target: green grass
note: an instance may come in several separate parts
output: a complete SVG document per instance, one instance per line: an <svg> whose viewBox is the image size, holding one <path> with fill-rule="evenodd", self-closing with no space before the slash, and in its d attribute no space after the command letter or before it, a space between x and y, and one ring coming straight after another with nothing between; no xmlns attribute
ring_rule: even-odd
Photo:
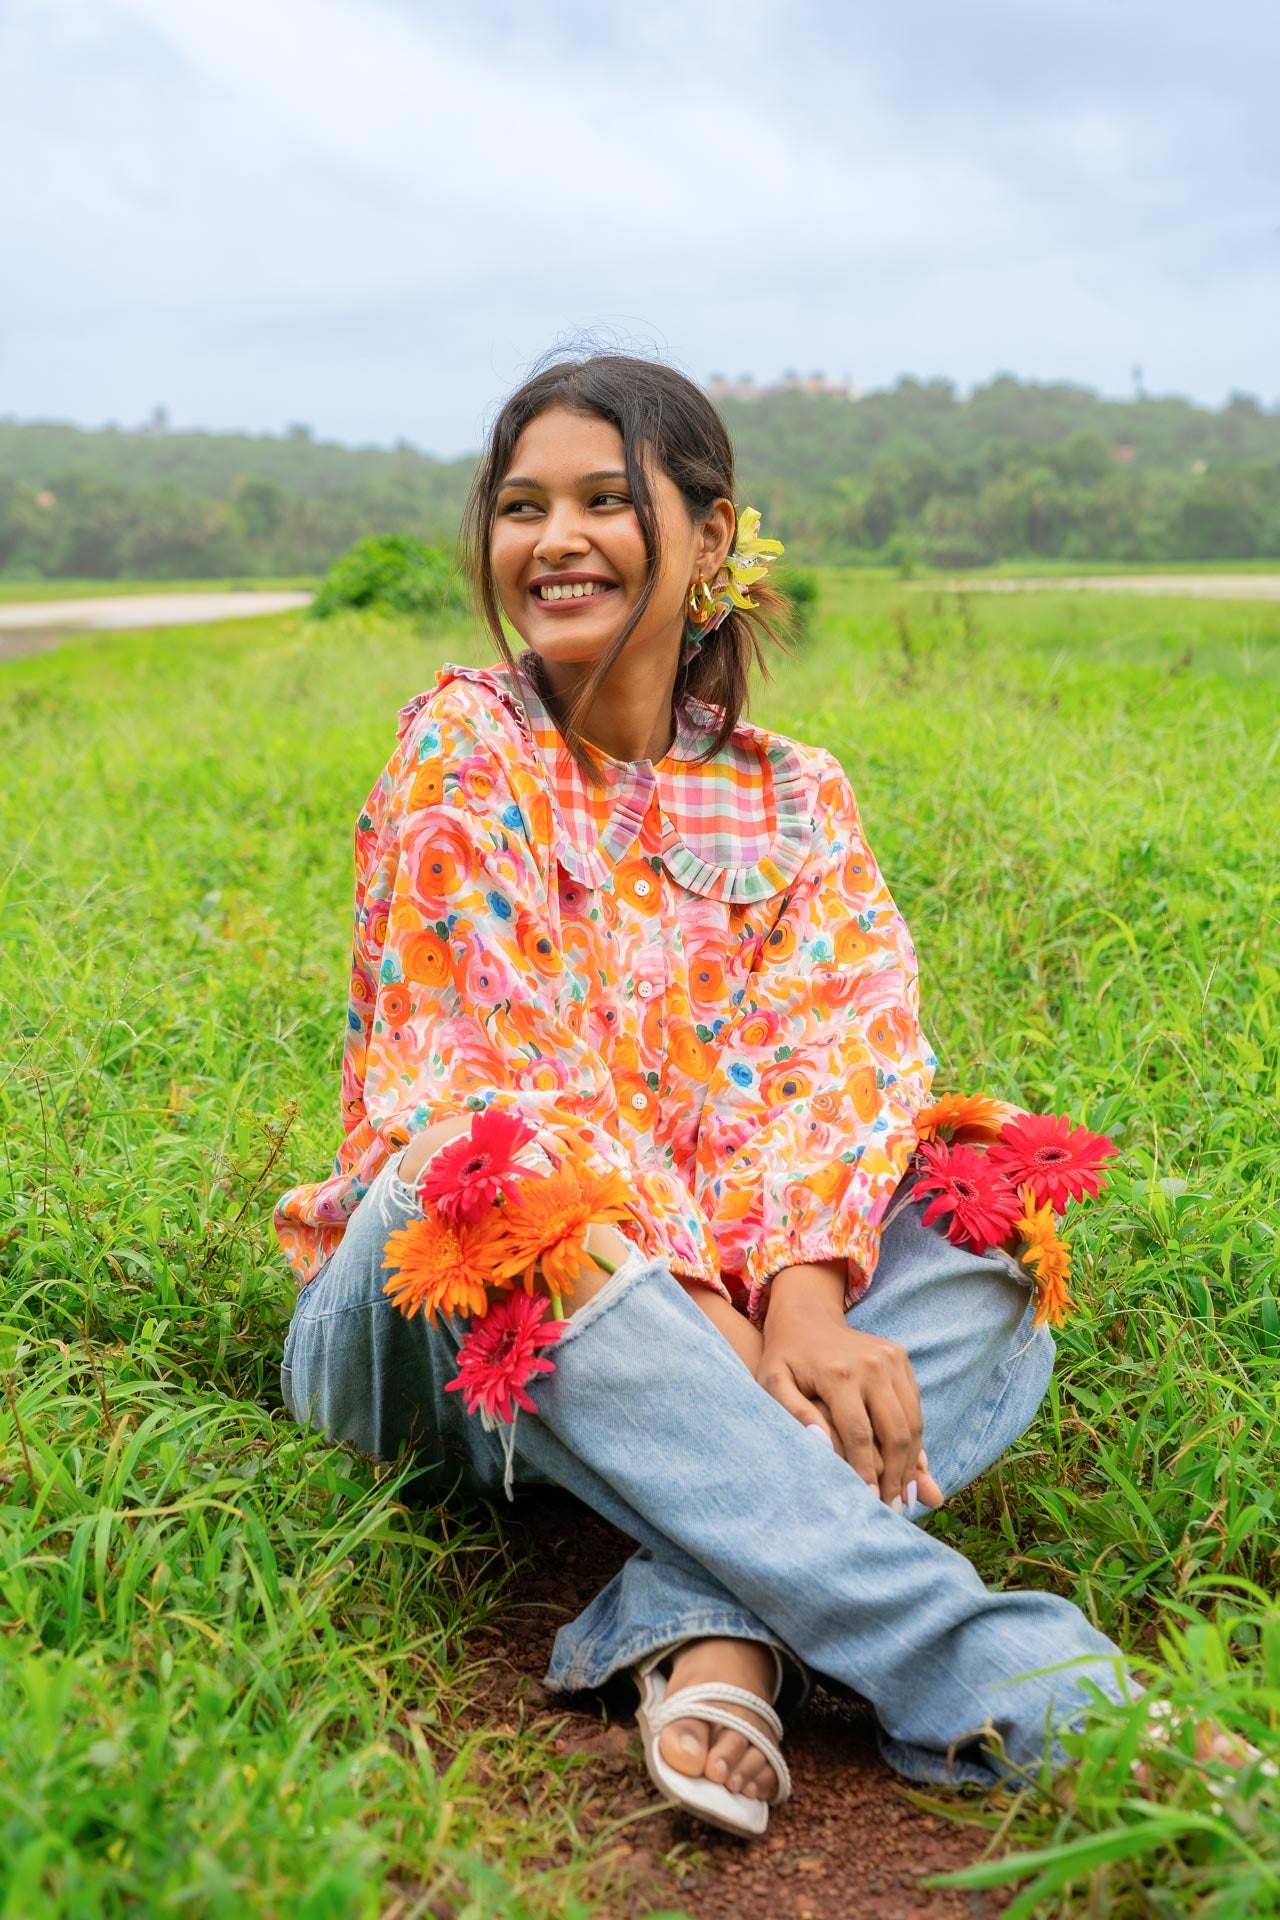
<svg viewBox="0 0 1280 1920"><path fill-rule="evenodd" d="M334 1145L353 819L393 740L394 711L445 659L476 657L465 627L426 641L386 623L290 617L109 638L0 668L4 884L0 1368L0 1692L9 1737L0 1749L0 1914L378 1915L398 1894L470 1915L540 1916L599 1909L611 1871L578 1837L591 1776L515 1726L478 1739L464 1730L475 1669L463 1639L492 1609L508 1568L486 1515L407 1507L400 1484L293 1430L279 1412L275 1371L292 1292L269 1231L270 1197L327 1165ZM1055 1587L1136 1653L1156 1687L1280 1755L1280 1615L1271 1602L1280 1536L1274 1474L1280 1322L1276 788L1280 778L1280 606L927 593L827 572L817 635L758 701L757 716L832 747L854 776L870 837L916 935L941 1082L1069 1111L1122 1142L1122 1170L1076 1230L1080 1302L1043 1415L1013 1454L937 1523L993 1580ZM1086 1735L1075 1804L1033 1786L1015 1807L959 1809L993 1825L993 1867L1032 1886L1017 1913L1242 1917L1280 1908L1280 1815L1256 1769L1216 1802L1177 1744L1158 1759L1166 1806L1151 1813L1131 1793L1138 1716L1118 1710Z"/></svg>
<svg viewBox="0 0 1280 1920"><path fill-rule="evenodd" d="M1139 563L1112 561L1049 559L1006 560L983 567L959 571L959 577L979 582L985 578L1118 576L1211 575L1259 574L1275 576L1280 570L1275 557L1234 560L1155 560ZM958 571L939 570L949 578Z"/></svg>

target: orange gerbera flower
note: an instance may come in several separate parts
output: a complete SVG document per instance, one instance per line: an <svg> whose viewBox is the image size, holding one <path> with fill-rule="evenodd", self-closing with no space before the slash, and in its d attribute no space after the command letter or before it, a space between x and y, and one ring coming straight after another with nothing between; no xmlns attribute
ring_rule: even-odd
<svg viewBox="0 0 1280 1920"><path fill-rule="evenodd" d="M480 1226L463 1224L456 1227L434 1214L392 1233L387 1240L383 1265L392 1273L382 1289L409 1319L420 1309L433 1325L437 1313L485 1314L488 1304L486 1285L494 1282L494 1235L488 1219Z"/></svg>
<svg viewBox="0 0 1280 1920"><path fill-rule="evenodd" d="M1056 1215L1051 1205L1037 1207L1031 1186L1021 1188L1023 1212L1014 1224L1014 1232L1021 1241L1020 1257L1024 1266L1031 1269L1036 1278L1038 1298L1035 1320L1037 1326L1047 1320L1053 1325L1061 1326L1074 1306L1067 1284L1071 1263L1070 1245L1056 1233Z"/></svg>
<svg viewBox="0 0 1280 1920"><path fill-rule="evenodd" d="M575 1277L582 1265L598 1266L584 1245L587 1230L592 1223L617 1223L632 1217L632 1197L622 1177L611 1169L599 1175L589 1171L579 1158L567 1156L555 1173L522 1181L510 1204L493 1216L496 1241L495 1274L504 1279L520 1278L528 1294L535 1290L535 1271L541 1263L542 1278L549 1292L563 1296L573 1295Z"/></svg>
<svg viewBox="0 0 1280 1920"><path fill-rule="evenodd" d="M1005 1121L1019 1110L983 1094L971 1095L946 1094L916 1115L915 1124L918 1141L926 1142L941 1138L956 1142L971 1143L996 1140Z"/></svg>

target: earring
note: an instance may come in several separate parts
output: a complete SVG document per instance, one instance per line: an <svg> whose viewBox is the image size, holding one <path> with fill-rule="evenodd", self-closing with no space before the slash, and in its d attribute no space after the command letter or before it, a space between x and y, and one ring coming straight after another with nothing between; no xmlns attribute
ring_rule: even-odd
<svg viewBox="0 0 1280 1920"><path fill-rule="evenodd" d="M706 581L700 577L691 582L687 600L690 621L697 625L703 624L709 617L715 606L715 599Z"/></svg>

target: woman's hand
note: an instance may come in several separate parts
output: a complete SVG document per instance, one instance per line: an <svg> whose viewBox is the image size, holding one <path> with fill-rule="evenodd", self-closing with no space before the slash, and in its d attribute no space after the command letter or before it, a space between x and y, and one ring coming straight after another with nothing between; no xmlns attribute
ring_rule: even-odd
<svg viewBox="0 0 1280 1920"><path fill-rule="evenodd" d="M835 1261L785 1269L771 1281L757 1381L804 1425L820 1424L838 1452L887 1504L907 1500L912 1481L923 1504L940 1507L945 1496L927 1471L920 1396L906 1351L895 1343L851 1329L843 1317L844 1263Z"/></svg>

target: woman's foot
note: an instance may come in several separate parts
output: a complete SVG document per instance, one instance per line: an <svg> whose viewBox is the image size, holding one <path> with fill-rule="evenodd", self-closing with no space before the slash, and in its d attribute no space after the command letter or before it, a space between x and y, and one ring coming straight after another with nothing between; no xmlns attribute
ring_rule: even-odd
<svg viewBox="0 0 1280 1920"><path fill-rule="evenodd" d="M1240 1772L1256 1761L1262 1761L1262 1770L1269 1778L1277 1777L1277 1765L1264 1759L1259 1750L1240 1736L1229 1733L1209 1719L1196 1724L1194 1757L1198 1764L1216 1762L1224 1764L1233 1771ZM1159 1702L1151 1709L1152 1721L1162 1744L1170 1739L1174 1714L1167 1702ZM1157 1785L1147 1762L1134 1760L1132 1769L1144 1793L1151 1797L1156 1797Z"/></svg>
<svg viewBox="0 0 1280 1920"><path fill-rule="evenodd" d="M712 1727L705 1719L691 1718L674 1721L659 1734L658 1747L667 1764L685 1775L700 1775L750 1797L768 1802L779 1784L773 1768L755 1746L734 1730ZM723 1681L746 1688L768 1703L772 1701L776 1680L774 1654L770 1645L740 1638L708 1638L684 1643L664 1666L667 1677L666 1699L671 1699L683 1689L709 1681ZM764 1723L748 1709L735 1707L734 1712L767 1733Z"/></svg>

